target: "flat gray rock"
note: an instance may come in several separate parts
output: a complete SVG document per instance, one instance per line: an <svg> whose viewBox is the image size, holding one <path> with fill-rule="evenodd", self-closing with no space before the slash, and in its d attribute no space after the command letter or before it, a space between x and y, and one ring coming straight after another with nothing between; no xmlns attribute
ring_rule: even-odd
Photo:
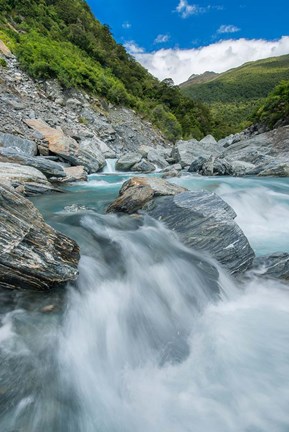
<svg viewBox="0 0 289 432"><path fill-rule="evenodd" d="M28 166L33 167L37 169L43 173L47 178L51 177L62 178L66 176L64 169L61 165L53 161L43 157L39 156L34 157L26 155L17 149L9 147L0 149L0 162L4 162L15 163Z"/></svg>

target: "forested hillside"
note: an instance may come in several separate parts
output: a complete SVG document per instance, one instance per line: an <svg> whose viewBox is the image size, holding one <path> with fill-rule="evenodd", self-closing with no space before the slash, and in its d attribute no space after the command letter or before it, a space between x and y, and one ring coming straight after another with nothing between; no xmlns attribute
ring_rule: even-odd
<svg viewBox="0 0 289 432"><path fill-rule="evenodd" d="M275 88L271 94L266 98L265 102L261 106L256 112L253 118L256 122L264 124L271 129L281 125L289 124L289 80L287 81L283 81L278 85Z"/></svg>
<svg viewBox="0 0 289 432"><path fill-rule="evenodd" d="M15 51L23 69L36 79L44 79L57 78L65 88L75 87L83 89L106 99L114 104L120 104L134 109L149 119L164 132L167 138L173 140L192 137L200 138L211 131L211 120L208 108L199 102L195 102L181 93L178 87L171 86L169 81L160 82L150 74L127 53L122 45L116 43L111 33L109 26L101 24L92 14L85 0L0 0L0 37Z"/></svg>
<svg viewBox="0 0 289 432"><path fill-rule="evenodd" d="M274 88L278 84L283 80L289 80L289 55L288 55L247 63L240 67L228 71L219 75L208 82L200 83L189 81L181 86L183 94L192 98L209 104L215 123L214 132L217 136L221 135L225 135L242 129L249 125L252 116L256 109L265 102L265 99Z"/></svg>

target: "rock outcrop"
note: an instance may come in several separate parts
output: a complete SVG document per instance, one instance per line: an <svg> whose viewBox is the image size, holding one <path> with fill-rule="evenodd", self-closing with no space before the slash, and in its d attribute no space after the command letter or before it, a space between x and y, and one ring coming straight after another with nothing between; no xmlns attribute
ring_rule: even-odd
<svg viewBox="0 0 289 432"><path fill-rule="evenodd" d="M95 142L90 140L84 140L79 143L74 139L65 135L61 129L56 129L51 127L42 120L31 119L26 121L27 124L38 132L48 143L49 152L56 154L74 165L82 165L91 173L97 172L105 166L105 158L99 150Z"/></svg>
<svg viewBox="0 0 289 432"><path fill-rule="evenodd" d="M79 259L79 249L76 243L64 235L57 232L45 223L39 212L32 203L8 187L0 185L0 288L20 289L47 290L51 288L76 279L78 274L77 268Z"/></svg>
<svg viewBox="0 0 289 432"><path fill-rule="evenodd" d="M17 189L21 193L27 196L32 196L47 192L56 191L55 187L48 181L45 175L35 168L24 166L17 164L6 163L0 162L0 185L6 185Z"/></svg>
<svg viewBox="0 0 289 432"><path fill-rule="evenodd" d="M172 157L174 158L175 162L180 163L183 168L188 167L200 157L206 158L206 159L212 156L216 157L220 155L222 151L222 149L217 143L213 143L211 139L204 139L204 141L200 142L196 140L182 141L177 142L174 149L173 148Z"/></svg>

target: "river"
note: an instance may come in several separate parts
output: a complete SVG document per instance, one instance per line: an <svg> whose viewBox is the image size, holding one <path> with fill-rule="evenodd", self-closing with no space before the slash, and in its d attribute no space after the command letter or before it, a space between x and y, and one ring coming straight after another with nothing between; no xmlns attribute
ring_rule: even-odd
<svg viewBox="0 0 289 432"><path fill-rule="evenodd" d="M80 275L76 284L50 294L0 292L0 432L289 432L289 286L278 281L261 279L251 274L238 283L213 261L183 246L172 232L154 220L105 215L105 207L117 196L120 186L130 175L115 173L110 163L106 173L90 176L88 183L77 183L60 194L32 199L50 224L77 240L81 247ZM289 179L225 178L209 178L187 175L171 180L190 189L204 189L216 192L233 207L237 214L237 222L244 231L257 255L289 250Z"/></svg>

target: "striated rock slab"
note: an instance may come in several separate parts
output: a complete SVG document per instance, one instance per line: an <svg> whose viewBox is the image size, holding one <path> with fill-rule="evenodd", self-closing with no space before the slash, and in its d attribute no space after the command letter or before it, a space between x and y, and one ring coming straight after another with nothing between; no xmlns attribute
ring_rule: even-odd
<svg viewBox="0 0 289 432"><path fill-rule="evenodd" d="M32 203L8 187L0 185L0 288L46 290L53 287L76 279L78 274L77 268L79 259L79 248L75 242L47 225L39 212Z"/></svg>
<svg viewBox="0 0 289 432"><path fill-rule="evenodd" d="M19 192L27 196L32 196L51 191L56 190L47 179L45 175L35 168L30 167L17 164L6 163L0 162L0 184L9 186L14 188L18 188Z"/></svg>
<svg viewBox="0 0 289 432"><path fill-rule="evenodd" d="M145 203L146 203L154 197L159 196L174 195L185 191L186 189L172 184L164 180L157 178L140 178L134 177L123 184L119 194L119 197L108 207L107 212L116 212L132 214L143 207Z"/></svg>
<svg viewBox="0 0 289 432"><path fill-rule="evenodd" d="M16 163L18 164L36 168L49 178L51 177L62 178L66 176L63 167L59 164L46 158L39 156L35 157L27 156L21 152L16 149L11 148L7 148L1 149L0 147L0 162Z"/></svg>
<svg viewBox="0 0 289 432"><path fill-rule="evenodd" d="M97 146L97 142L92 140L84 141L79 143L71 137L65 135L61 129L56 129L51 127L41 119L28 119L25 123L41 134L48 143L49 151L60 156L74 165L83 165L89 173L97 172L105 166L105 159Z"/></svg>
<svg viewBox="0 0 289 432"><path fill-rule="evenodd" d="M250 268L254 258L254 253L247 239L242 231L234 221L236 215L233 209L218 196L216 194L203 191L186 192L170 197L164 197L156 198L149 202L144 208L147 213L155 219L163 221L167 227L175 231L183 243L188 246L195 249L207 252L225 267L229 270L231 274L237 274Z"/></svg>

